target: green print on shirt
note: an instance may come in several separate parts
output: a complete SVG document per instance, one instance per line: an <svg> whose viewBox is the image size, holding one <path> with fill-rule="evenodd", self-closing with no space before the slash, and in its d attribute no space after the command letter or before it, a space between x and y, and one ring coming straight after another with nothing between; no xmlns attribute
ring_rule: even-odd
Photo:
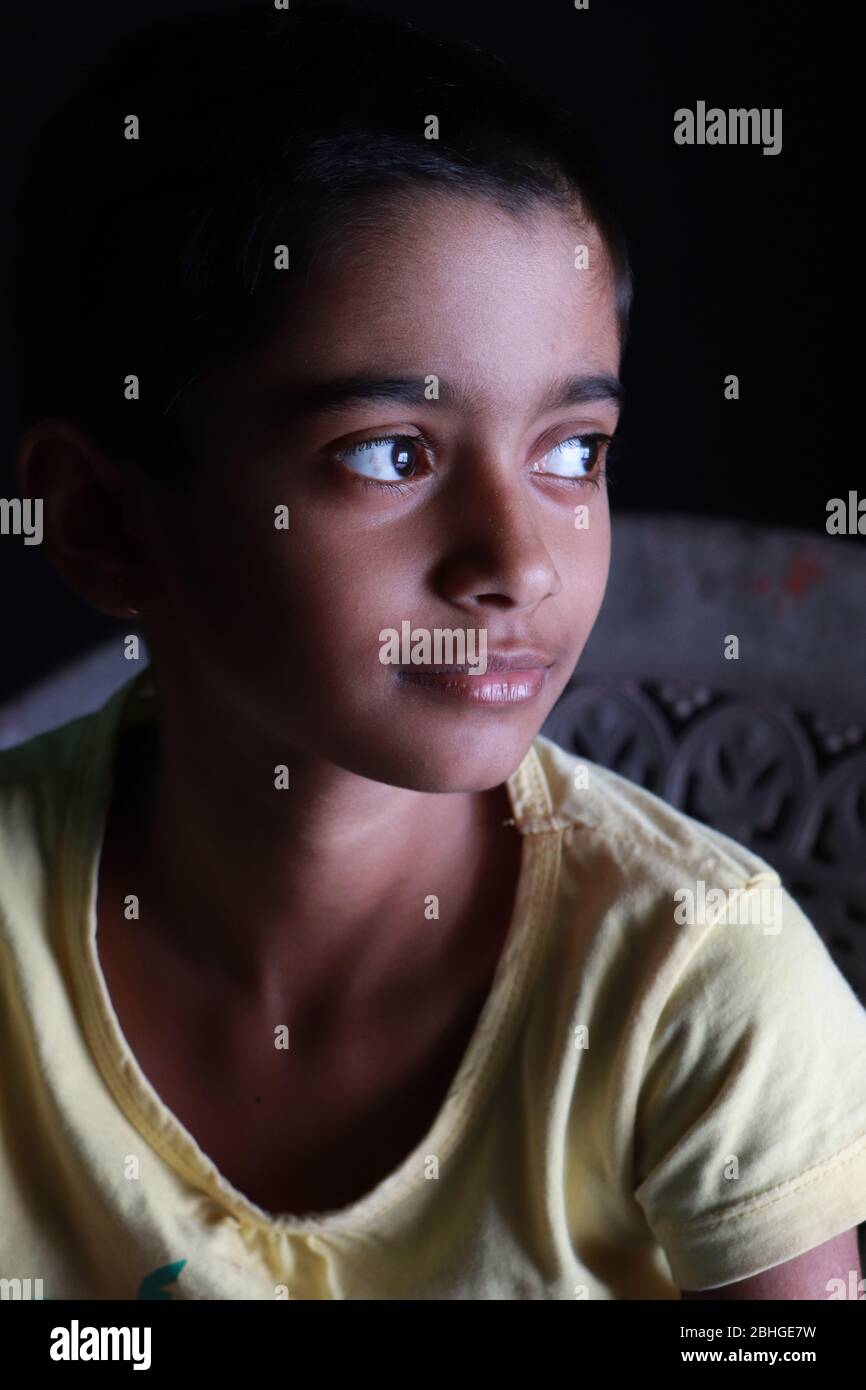
<svg viewBox="0 0 866 1390"><path fill-rule="evenodd" d="M175 1282L188 1261L184 1259L158 1268L142 1279L137 1296L137 1300L172 1300L172 1293L163 1291L163 1286ZM50 1298L38 1301L57 1301Z"/></svg>
<svg viewBox="0 0 866 1390"><path fill-rule="evenodd" d="M143 1278L137 1296L137 1300L172 1300L172 1293L164 1291L163 1286L175 1282L178 1278L187 1261L185 1259L158 1268Z"/></svg>

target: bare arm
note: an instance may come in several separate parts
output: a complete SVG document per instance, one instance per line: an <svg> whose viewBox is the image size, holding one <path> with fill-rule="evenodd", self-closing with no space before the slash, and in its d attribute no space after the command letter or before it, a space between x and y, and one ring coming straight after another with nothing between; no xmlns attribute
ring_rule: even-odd
<svg viewBox="0 0 866 1390"><path fill-rule="evenodd" d="M841 1279L849 1287L850 1271L855 1271L858 1297L861 1272L856 1226L831 1240L793 1259L751 1277L716 1288L696 1291L681 1290L684 1300L752 1300L825 1300L828 1296L827 1284L830 1279Z"/></svg>

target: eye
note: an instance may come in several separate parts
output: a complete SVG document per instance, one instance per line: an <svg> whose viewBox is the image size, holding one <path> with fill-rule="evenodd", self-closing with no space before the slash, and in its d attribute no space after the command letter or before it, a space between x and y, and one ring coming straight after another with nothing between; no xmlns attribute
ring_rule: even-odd
<svg viewBox="0 0 866 1390"><path fill-rule="evenodd" d="M423 462L422 441L414 436L393 435L361 441L338 451L336 456L351 470L365 477L391 483L413 478Z"/></svg>
<svg viewBox="0 0 866 1390"><path fill-rule="evenodd" d="M611 441L611 436L595 432L572 436L560 442L544 456L544 460L554 459L554 466L535 470L554 476L573 479L578 481L588 479L601 463L606 449Z"/></svg>

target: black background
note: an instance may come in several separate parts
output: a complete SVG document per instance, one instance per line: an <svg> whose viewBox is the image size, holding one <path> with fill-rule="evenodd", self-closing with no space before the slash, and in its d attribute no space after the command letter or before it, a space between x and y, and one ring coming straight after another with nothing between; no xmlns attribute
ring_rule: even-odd
<svg viewBox="0 0 866 1390"><path fill-rule="evenodd" d="M623 203L636 278L632 334L622 371L628 395L611 498L612 510L710 515L825 534L827 500L866 486L859 437L849 423L859 397L859 311L854 289L861 261L859 159L856 148L854 8L804 3L592 0L586 12L563 0L540 0L508 10L492 0L440 0L435 6L412 0L383 0L370 8L411 18L429 29L462 35L498 52L531 81L554 92L589 118ZM6 272L18 168L36 126L114 38L146 28L149 18L213 10L215 4L148 0L128 8L103 0L41 0L38 6L20 3L5 17L2 68L5 162L0 212ZM39 546L25 547L20 537L0 537L0 699L113 629L113 622L91 611L51 571ZM673 142L674 110L704 100L708 106L783 108L782 152L770 157L759 146L678 146ZM3 306L0 496L14 496L15 421L7 312ZM402 74L379 70L359 54L358 81L390 83L399 103ZM725 401L722 382L729 372L739 376L741 400Z"/></svg>

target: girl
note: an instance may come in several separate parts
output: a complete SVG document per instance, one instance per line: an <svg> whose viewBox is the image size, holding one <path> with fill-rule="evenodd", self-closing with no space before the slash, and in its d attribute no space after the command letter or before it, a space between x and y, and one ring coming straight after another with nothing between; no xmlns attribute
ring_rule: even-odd
<svg viewBox="0 0 866 1390"><path fill-rule="evenodd" d="M866 1217L866 1015L792 898L779 891L771 923L715 909L684 925L676 907L700 882L734 903L780 882L756 855L596 764L581 765L538 732L576 666L603 599L611 552L605 465L621 409L620 368L632 289L623 235L582 136L477 51L351 11L291 8L160 27L117 52L45 129L22 194L16 277L22 496L43 498L48 557L89 604L139 626L152 659L100 709L1 756L0 872L6 1086L0 1140L0 1275L43 1278L48 1298L821 1298L859 1269L854 1227ZM430 656L436 632L484 638L485 667ZM418 641L382 660L405 622Z"/></svg>

